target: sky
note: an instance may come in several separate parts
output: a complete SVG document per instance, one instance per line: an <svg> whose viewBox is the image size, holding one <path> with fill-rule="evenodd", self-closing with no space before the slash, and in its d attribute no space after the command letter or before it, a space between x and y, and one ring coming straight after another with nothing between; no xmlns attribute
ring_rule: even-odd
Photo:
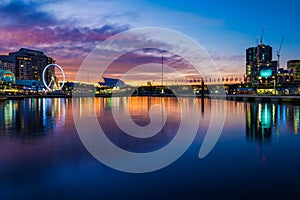
<svg viewBox="0 0 300 200"><path fill-rule="evenodd" d="M99 43L116 34L137 28L150 27L159 27L166 28L181 32L199 43L209 54L220 71L225 74L245 74L245 49L256 45L256 38L261 36L263 27L266 27L263 39L263 43L273 47L273 59L276 59L276 51L280 47L281 38L285 37L281 51L281 66L286 67L287 60L300 59L300 39L299 35L300 23L298 13L300 2L296 0L287 0L283 2L268 0L262 1L258 0L242 1L230 0L226 1L220 0L199 1L189 0L182 1L176 0L127 0L66 0L62 1L56 0L0 0L0 55L15 51L23 47L43 51L46 55L55 59L57 64L63 67L69 79L74 79L76 72L86 57Z"/></svg>

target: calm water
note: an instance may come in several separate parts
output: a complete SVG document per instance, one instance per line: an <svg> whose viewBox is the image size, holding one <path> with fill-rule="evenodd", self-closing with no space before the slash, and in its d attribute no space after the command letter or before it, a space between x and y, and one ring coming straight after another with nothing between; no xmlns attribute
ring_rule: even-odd
<svg viewBox="0 0 300 200"><path fill-rule="evenodd" d="M180 198L211 199L215 198L256 199L275 199L292 198L299 199L300 175L300 138L299 134L300 106L285 104L249 103L226 101L227 113L225 124L221 136L212 151L204 159L199 159L198 154L210 121L212 114L217 114L218 110L213 108L225 102L196 99L152 98L144 97L134 97L130 98L88 98L75 100L69 99L28 99L16 101L0 102L0 199L67 198L81 199L86 198L159 199ZM74 123L72 111L72 104L77 104L80 114L86 114L96 116L107 136L112 142L126 150L139 153L146 152L151 152L162 148L174 138L181 119L179 103L182 103L183 112L187 112L197 104L200 108L199 112L200 118L197 136L188 150L176 161L169 166L160 170L148 173L138 174L133 174L117 171L106 166L99 162L86 150L78 136ZM112 117L111 108L121 108L127 104L131 115L136 124L143 126L149 124L148 110L151 106L160 103L164 105L168 116L164 127L157 135L145 139L129 137L118 128Z"/></svg>

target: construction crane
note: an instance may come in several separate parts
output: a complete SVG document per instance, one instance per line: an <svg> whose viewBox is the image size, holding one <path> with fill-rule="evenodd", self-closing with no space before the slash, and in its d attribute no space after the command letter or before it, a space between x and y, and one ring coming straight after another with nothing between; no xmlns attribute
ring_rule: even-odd
<svg viewBox="0 0 300 200"><path fill-rule="evenodd" d="M260 44L262 44L263 36L264 36L264 32L266 28L264 25L260 39Z"/></svg>
<svg viewBox="0 0 300 200"><path fill-rule="evenodd" d="M285 37L282 37L281 42L279 48L276 52L276 54L278 59L277 63L278 62L277 66L278 64L278 68L277 71L279 69L280 65L280 53L284 38Z"/></svg>
<svg viewBox="0 0 300 200"><path fill-rule="evenodd" d="M257 65L259 62L259 53L260 55L259 49L259 45L257 44L256 59ZM260 45L262 45L263 35L264 37L264 32L266 28L264 25L260 39ZM258 40L258 36L257 39ZM258 43L258 41L256 42Z"/></svg>

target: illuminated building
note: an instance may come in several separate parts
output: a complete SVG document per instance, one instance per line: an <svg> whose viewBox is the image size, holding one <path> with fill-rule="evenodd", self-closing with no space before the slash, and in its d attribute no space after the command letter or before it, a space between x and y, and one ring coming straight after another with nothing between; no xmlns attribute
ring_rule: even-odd
<svg viewBox="0 0 300 200"><path fill-rule="evenodd" d="M247 82L252 84L255 86L257 86L261 84L270 83L274 80L277 73L277 61L272 61L272 49L273 48L268 45L260 44L259 45L255 47L251 47L246 50L246 78Z"/></svg>
<svg viewBox="0 0 300 200"><path fill-rule="evenodd" d="M282 83L289 82L291 78L291 74L290 70L285 69L281 68L279 68L277 76L277 83Z"/></svg>
<svg viewBox="0 0 300 200"><path fill-rule="evenodd" d="M41 81L42 79L42 73L44 68L49 64L54 63L54 60L51 58L46 56L43 52L29 49L21 48L20 50L16 52L12 52L7 56L1 56L0 59L5 58L14 64L14 69L12 71L15 75L16 79L21 80L36 80ZM55 69L50 69L46 75L46 80L48 80L51 76L51 72Z"/></svg>
<svg viewBox="0 0 300 200"><path fill-rule="evenodd" d="M290 70L293 82L294 81L300 81L300 60L291 60L287 62L287 69Z"/></svg>
<svg viewBox="0 0 300 200"><path fill-rule="evenodd" d="M99 82L100 86L116 87L120 87L125 86L125 84L122 80L118 79L103 77L104 81L105 82Z"/></svg>
<svg viewBox="0 0 300 200"><path fill-rule="evenodd" d="M14 73L15 73L15 64L13 60L9 59L9 57L7 56L0 56L0 69L4 70L8 70Z"/></svg>
<svg viewBox="0 0 300 200"><path fill-rule="evenodd" d="M15 82L15 77L13 73L9 70L4 70L0 69L0 84L14 84Z"/></svg>

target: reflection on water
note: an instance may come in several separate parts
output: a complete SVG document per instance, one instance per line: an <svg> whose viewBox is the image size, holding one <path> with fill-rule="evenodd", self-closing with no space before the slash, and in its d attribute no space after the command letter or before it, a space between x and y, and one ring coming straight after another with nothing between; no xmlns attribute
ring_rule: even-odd
<svg viewBox="0 0 300 200"><path fill-rule="evenodd" d="M256 199L258 190L261 198L272 199L283 196L288 199L298 191L300 175L299 171L300 165L299 157L300 149L299 127L300 105L261 103L250 103L226 101L227 115L222 134L219 140L210 154L203 159L199 159L198 154L205 134L211 119L212 114L218 114L219 100L179 98L159 98L139 97L121 98L93 98L63 99L28 99L13 101L0 102L0 199L30 199L43 198L50 199L75 198L84 199L88 198L97 199L125 198L130 199L158 199L174 197L185 199L193 198L202 199ZM162 147L172 140L178 127L182 112L187 115L189 110L193 109L196 104L201 108L199 112L200 120L198 134L193 144L183 156L171 165L161 170L145 174L129 174L118 172L103 165L91 156L81 143L75 129L72 112L75 103L82 115L96 116L107 135L115 144L127 150L138 153L153 151ZM148 139L133 138L119 130L112 117L112 109L122 112L127 107L133 120L139 126L145 126L150 123L148 110L154 104L163 104L168 115L164 127L158 135ZM163 116L158 112L154 115L159 118Z"/></svg>
<svg viewBox="0 0 300 200"><path fill-rule="evenodd" d="M286 133L287 134L292 133L297 135L299 131L299 118L300 120L299 111L299 105L285 105L265 103L246 103L246 131L247 139L251 141L255 140L259 142L270 142L272 136L276 136L277 141L282 133Z"/></svg>
<svg viewBox="0 0 300 200"><path fill-rule="evenodd" d="M19 133L23 136L27 136L39 134L46 134L54 130L59 128L64 125L65 121L66 103L66 99L47 99L41 98L37 99L33 98L31 99L19 100L13 101L13 100L0 103L0 122L1 134L10 134Z"/></svg>
<svg viewBox="0 0 300 200"><path fill-rule="evenodd" d="M79 105L81 115L84 113L93 116L97 116L101 125L105 129L111 130L108 132L114 132L114 139L117 135L122 138L125 135L115 128L117 127L112 116L112 109L116 108L120 111L124 112L124 108L128 106L130 115L135 123L140 126L145 126L150 123L148 110L154 105L162 105L167 113L168 120L162 131L171 135L167 140L172 140L172 134L178 127L180 120L181 109L186 110L193 109L193 104L197 104L201 109L202 122L209 121L211 114L211 107L212 101L205 99L194 99L184 98L180 99L172 98L146 97L134 97L130 98L124 97L118 98L78 98L76 103ZM43 98L39 99L28 99L12 101L0 102L0 134L6 134L21 133L21 135L27 135L46 134L65 126L66 113L71 114L71 99L61 99L53 98L49 99ZM246 130L247 140L252 141L268 142L273 135L278 139L282 133L292 133L296 135L299 133L300 109L299 105L260 103L249 103L233 102L227 101L228 116L233 119L229 123L245 122L246 126ZM154 116L163 120L163 114ZM178 105L180 100L182 108ZM245 115L245 119L239 118ZM168 129L173 131L165 131Z"/></svg>
<svg viewBox="0 0 300 200"><path fill-rule="evenodd" d="M165 146L173 139L177 132L183 116L188 119L192 109L199 107L199 103L197 99L189 98L170 98L148 97L134 97L130 98L126 97L121 97L119 98L96 98L74 99L74 103L78 104L79 114L82 117L96 116L100 124L102 129L108 138L116 145L128 151L135 152L151 152L159 149ZM122 116L119 121L119 123L123 123L130 124L129 119L125 117L128 111L130 117L136 125L144 127L156 123L158 127L158 131L150 137L135 137L125 132L116 122L116 116ZM157 105L162 105L162 107L156 107L151 111L152 120L150 119L149 110L150 109ZM143 136L143 132L140 132L140 136ZM192 122L190 119L188 123Z"/></svg>

